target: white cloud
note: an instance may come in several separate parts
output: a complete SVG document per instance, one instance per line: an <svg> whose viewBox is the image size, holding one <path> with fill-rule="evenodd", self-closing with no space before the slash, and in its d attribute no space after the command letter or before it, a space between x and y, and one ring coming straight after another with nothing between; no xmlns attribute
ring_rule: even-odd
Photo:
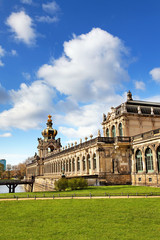
<svg viewBox="0 0 160 240"><path fill-rule="evenodd" d="M12 100L13 106L11 109L3 111L0 115L0 129L10 129L11 127L26 130L26 129L37 128L43 119L43 121L45 120L47 115L53 111L52 100L54 96L54 91L41 81L36 81L29 86L28 87L25 83L21 84L20 89L17 91L11 90L10 95Z"/></svg>
<svg viewBox="0 0 160 240"><path fill-rule="evenodd" d="M0 57L3 57L5 55L5 51L2 47L1 45L0 48Z"/></svg>
<svg viewBox="0 0 160 240"><path fill-rule="evenodd" d="M3 56L4 58L5 52L5 51L0 44L0 65L1 67L5 65L4 64L1 59Z"/></svg>
<svg viewBox="0 0 160 240"><path fill-rule="evenodd" d="M31 5L33 3L32 0L21 0L21 3Z"/></svg>
<svg viewBox="0 0 160 240"><path fill-rule="evenodd" d="M8 93L5 89L5 88L1 86L1 83L0 86L0 104L5 104L8 100L9 102L10 97Z"/></svg>
<svg viewBox="0 0 160 240"><path fill-rule="evenodd" d="M13 56L17 56L18 55L16 50L12 49L14 50L11 50L11 55Z"/></svg>
<svg viewBox="0 0 160 240"><path fill-rule="evenodd" d="M9 133L0 134L0 137L3 138L11 137L12 135L12 134L8 132Z"/></svg>
<svg viewBox="0 0 160 240"><path fill-rule="evenodd" d="M110 109L111 106L116 106L120 104L125 101L124 96L120 97L122 96L114 94L111 96L107 96L102 100L104 101L98 101L95 103L88 104L74 108L71 111L69 103L67 108L67 104L65 105L66 109L66 115L57 117L57 123L58 121L61 126L58 131L65 136L72 139L79 138L83 138L88 137L92 134L95 136L93 137L97 136L98 130L99 129L101 129L102 115L103 113L107 113ZM58 107L59 111L61 110L60 106L59 108Z"/></svg>
<svg viewBox="0 0 160 240"><path fill-rule="evenodd" d="M49 2L45 4L42 4L42 7L44 11L51 14L55 14L59 9L59 8L58 4L54 1L50 2Z"/></svg>
<svg viewBox="0 0 160 240"><path fill-rule="evenodd" d="M48 114L54 111L55 123L59 128L59 132L72 139L88 136L91 134L96 135L98 128L101 128L102 114L107 113L111 106L120 104L124 99L120 96L116 94L116 90L121 88L123 82L129 79L127 71L125 68L126 64L126 60L127 50L121 40L117 37L115 37L107 32L97 28L87 34L83 34L79 36L74 36L72 40L64 43L64 53L59 59L55 59L52 64L46 64L41 67L37 74L38 78L43 78L43 81L35 81L29 86L22 84L19 90L10 92L12 99L13 107L7 111L0 113L0 127L3 129L13 127L23 129L36 128L40 122L45 121ZM55 97L55 91L57 94Z"/></svg>
<svg viewBox="0 0 160 240"><path fill-rule="evenodd" d="M31 79L31 75L29 73L25 72L22 73L22 74L25 79L29 81Z"/></svg>
<svg viewBox="0 0 160 240"><path fill-rule="evenodd" d="M0 60L0 66L3 67L4 65L5 64L1 61L3 60Z"/></svg>
<svg viewBox="0 0 160 240"><path fill-rule="evenodd" d="M55 59L52 65L45 64L41 67L38 72L38 77L43 78L49 84L57 89L61 93L69 96L77 101L83 102L99 100L104 98L107 94L112 95L116 88L119 89L122 81L128 80L128 74L124 67L124 61L123 56L125 56L127 51L122 42L119 38L115 37L107 32L98 28L93 30L87 34L83 34L79 36L74 36L74 39L64 43L64 52L63 56L56 60Z"/></svg>
<svg viewBox="0 0 160 240"><path fill-rule="evenodd" d="M139 90L145 90L145 83L142 81L136 81L135 84L135 88Z"/></svg>
<svg viewBox="0 0 160 240"><path fill-rule="evenodd" d="M149 72L152 77L152 79L159 83L160 81L160 68L155 68L153 69Z"/></svg>
<svg viewBox="0 0 160 240"><path fill-rule="evenodd" d="M57 22L58 20L59 19L55 16L56 17L44 16L37 16L36 19L38 22L51 23Z"/></svg>
<svg viewBox="0 0 160 240"><path fill-rule="evenodd" d="M13 12L7 19L6 23L11 29L11 30L14 34L14 38L19 41L21 41L28 45L32 45L36 42L35 41L36 36L35 31L33 27L33 22L29 15L28 15L23 11L19 11L21 12Z"/></svg>

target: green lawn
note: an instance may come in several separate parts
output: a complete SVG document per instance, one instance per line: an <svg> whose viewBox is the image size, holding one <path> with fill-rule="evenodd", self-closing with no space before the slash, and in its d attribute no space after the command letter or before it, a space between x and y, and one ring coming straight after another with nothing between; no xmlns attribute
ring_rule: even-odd
<svg viewBox="0 0 160 240"><path fill-rule="evenodd" d="M44 197L42 196L48 197L52 197L54 193L55 198L56 197L60 195L61 196L88 196L91 194L90 193L94 196L98 196L113 195L128 195L126 194L133 195L160 195L160 188L149 187L143 186L136 186L124 185L121 185L117 186L105 186L93 187L89 187L85 189L81 190L70 191L60 192L54 191L56 192L45 192L23 193L19 193L11 194L13 193L7 194L0 194L0 198L13 198L14 196L23 197L35 197L33 196L40 197Z"/></svg>
<svg viewBox="0 0 160 240"><path fill-rule="evenodd" d="M0 202L0 239L7 240L63 240L61 239L70 240L130 240L152 240L150 239L159 240L160 238L160 204L159 199L146 199L101 199L97 200L93 199L85 200L78 200L74 199L68 200L49 200L11 201L4 201Z"/></svg>

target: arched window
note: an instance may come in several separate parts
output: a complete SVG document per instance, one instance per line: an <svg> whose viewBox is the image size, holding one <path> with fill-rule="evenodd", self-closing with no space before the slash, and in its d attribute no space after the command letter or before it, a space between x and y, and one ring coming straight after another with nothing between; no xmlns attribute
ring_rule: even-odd
<svg viewBox="0 0 160 240"><path fill-rule="evenodd" d="M149 148L147 148L145 153L146 167L147 172L152 171L154 170L153 165L153 159L152 150Z"/></svg>
<svg viewBox="0 0 160 240"><path fill-rule="evenodd" d="M75 159L73 159L72 162L72 170L74 173L75 169Z"/></svg>
<svg viewBox="0 0 160 240"><path fill-rule="evenodd" d="M61 173L63 170L63 164L61 160Z"/></svg>
<svg viewBox="0 0 160 240"><path fill-rule="evenodd" d="M66 172L68 172L68 159L66 162Z"/></svg>
<svg viewBox="0 0 160 240"><path fill-rule="evenodd" d="M65 172L65 162L63 160L62 165L62 172Z"/></svg>
<svg viewBox="0 0 160 240"><path fill-rule="evenodd" d="M60 161L58 164L58 172L61 172L60 165Z"/></svg>
<svg viewBox="0 0 160 240"><path fill-rule="evenodd" d="M96 167L96 154L94 154L93 157L93 168L95 171Z"/></svg>
<svg viewBox="0 0 160 240"><path fill-rule="evenodd" d="M116 137L116 130L114 124L112 127L112 137Z"/></svg>
<svg viewBox="0 0 160 240"><path fill-rule="evenodd" d="M122 123L120 123L119 126L119 136L123 136L123 134Z"/></svg>
<svg viewBox="0 0 160 240"><path fill-rule="evenodd" d="M83 172L86 168L85 161L85 157L84 155L82 160L83 166Z"/></svg>
<svg viewBox="0 0 160 240"><path fill-rule="evenodd" d="M137 150L136 153L136 161L137 173L139 171L143 171L143 167L142 154L140 150Z"/></svg>
<svg viewBox="0 0 160 240"><path fill-rule="evenodd" d="M160 172L160 145L157 149L157 160L158 172Z"/></svg>
<svg viewBox="0 0 160 240"><path fill-rule="evenodd" d="M106 132L106 136L109 137L109 128L107 128Z"/></svg>
<svg viewBox="0 0 160 240"><path fill-rule="evenodd" d="M77 161L77 171L80 171L80 160L78 156Z"/></svg>
<svg viewBox="0 0 160 240"><path fill-rule="evenodd" d="M71 172L71 160L69 160L69 172Z"/></svg>
<svg viewBox="0 0 160 240"><path fill-rule="evenodd" d="M91 161L89 153L87 157L88 165L88 169L91 169Z"/></svg>

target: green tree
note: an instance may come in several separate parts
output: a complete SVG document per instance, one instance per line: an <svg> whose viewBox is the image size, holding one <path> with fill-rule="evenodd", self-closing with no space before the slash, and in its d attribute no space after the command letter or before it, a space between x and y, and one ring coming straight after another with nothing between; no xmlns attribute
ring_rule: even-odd
<svg viewBox="0 0 160 240"><path fill-rule="evenodd" d="M0 179L2 176L3 171L4 173L4 166L1 162L0 165Z"/></svg>

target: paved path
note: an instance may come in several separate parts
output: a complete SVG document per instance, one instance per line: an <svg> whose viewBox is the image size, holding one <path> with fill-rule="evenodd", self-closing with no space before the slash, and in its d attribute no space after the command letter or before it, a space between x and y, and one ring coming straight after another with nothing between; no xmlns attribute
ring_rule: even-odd
<svg viewBox="0 0 160 240"><path fill-rule="evenodd" d="M35 198L36 197L30 198L20 198L0 199L0 201L16 201L23 200L21 201L28 200L55 200L53 199L57 200L74 199L82 199L80 200L87 199L125 199L129 198L129 199L146 198L160 198L160 196L149 196L145 195L147 196L109 196L111 197L107 196L101 196L85 197L72 197L74 198L70 197L55 197L54 199L50 197L49 199L49 197L37 198L39 197Z"/></svg>

